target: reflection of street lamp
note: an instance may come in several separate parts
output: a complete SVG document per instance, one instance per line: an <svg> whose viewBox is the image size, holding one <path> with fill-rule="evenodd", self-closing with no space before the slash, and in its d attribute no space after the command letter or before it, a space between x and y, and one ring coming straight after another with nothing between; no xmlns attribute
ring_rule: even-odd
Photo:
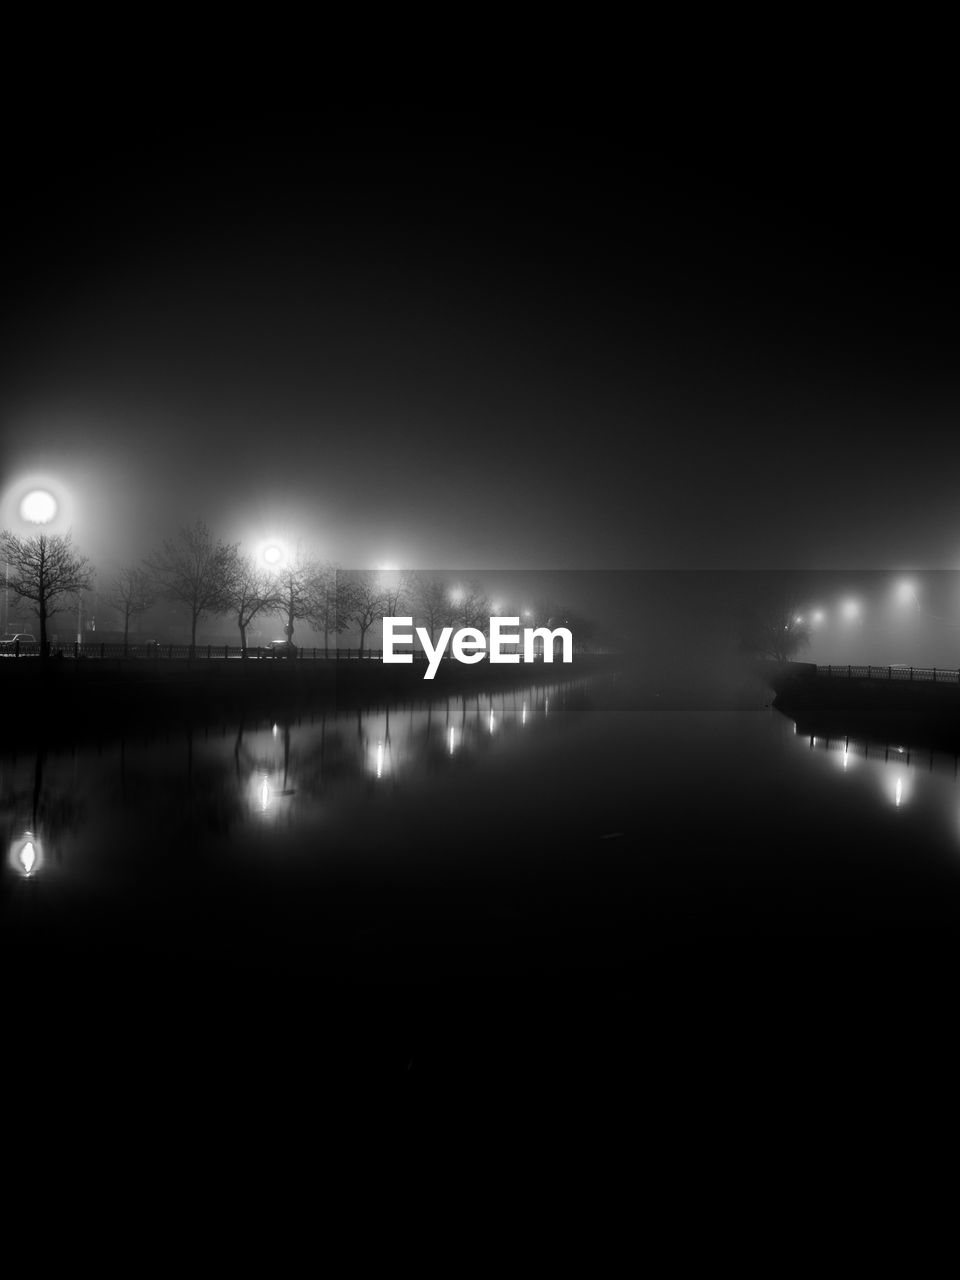
<svg viewBox="0 0 960 1280"><path fill-rule="evenodd" d="M11 844L9 854L9 864L16 873L25 879L33 877L40 868L43 861L41 843L32 831L26 830L21 838Z"/></svg>

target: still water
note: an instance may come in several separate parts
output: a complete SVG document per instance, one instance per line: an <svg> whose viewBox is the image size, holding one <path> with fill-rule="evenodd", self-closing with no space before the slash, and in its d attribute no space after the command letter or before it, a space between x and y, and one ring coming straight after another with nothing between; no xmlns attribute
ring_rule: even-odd
<svg viewBox="0 0 960 1280"><path fill-rule="evenodd" d="M679 708L640 698L619 680L605 679L362 711L309 712L293 721L219 724L51 750L4 750L0 765L5 861L1 923L6 946L55 949L74 960L98 950L145 957L160 968L199 954L228 969L311 972L328 979L385 983L446 981L459 976L604 975L614 981L658 972L669 957L811 955L836 945L892 954L933 938L952 942L960 919L960 788L956 760L910 746L805 735L758 696L741 707Z"/></svg>

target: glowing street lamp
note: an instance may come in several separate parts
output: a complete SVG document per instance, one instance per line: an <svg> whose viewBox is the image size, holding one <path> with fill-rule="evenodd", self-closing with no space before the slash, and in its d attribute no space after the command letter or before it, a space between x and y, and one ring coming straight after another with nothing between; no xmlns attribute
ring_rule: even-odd
<svg viewBox="0 0 960 1280"><path fill-rule="evenodd" d="M54 495L46 489L31 489L21 500L19 507L19 514L24 521L36 525L46 525L55 519L58 513L59 506Z"/></svg>
<svg viewBox="0 0 960 1280"><path fill-rule="evenodd" d="M267 544L262 550L261 555L262 560L269 568L278 568L284 563L285 557L285 553L283 547L276 542Z"/></svg>
<svg viewBox="0 0 960 1280"><path fill-rule="evenodd" d="M811 613L811 625L818 626L822 624L825 616L823 610L817 609Z"/></svg>
<svg viewBox="0 0 960 1280"><path fill-rule="evenodd" d="M842 606L842 613L845 620L850 621L854 621L860 617L861 608L859 602L853 599L847 599Z"/></svg>
<svg viewBox="0 0 960 1280"><path fill-rule="evenodd" d="M897 586L896 591L896 597L899 604L906 606L914 605L919 612L921 608L914 584L910 581L905 580L900 582Z"/></svg>

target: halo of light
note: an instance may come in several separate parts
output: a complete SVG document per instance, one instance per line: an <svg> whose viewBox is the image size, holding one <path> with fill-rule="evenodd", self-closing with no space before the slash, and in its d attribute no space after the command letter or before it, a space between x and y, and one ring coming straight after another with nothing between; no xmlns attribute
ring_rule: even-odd
<svg viewBox="0 0 960 1280"><path fill-rule="evenodd" d="M284 562L284 549L277 543L269 543L262 550L262 558L265 564L271 567L278 567Z"/></svg>
<svg viewBox="0 0 960 1280"><path fill-rule="evenodd" d="M33 878L41 868L43 861L43 849L40 841L34 833L28 830L12 842L9 848L8 859L9 865L16 874L25 879Z"/></svg>
<svg viewBox="0 0 960 1280"><path fill-rule="evenodd" d="M50 523L58 513L58 504L56 498L48 489L31 489L22 498L19 505L19 512L22 519L32 524L43 525Z"/></svg>

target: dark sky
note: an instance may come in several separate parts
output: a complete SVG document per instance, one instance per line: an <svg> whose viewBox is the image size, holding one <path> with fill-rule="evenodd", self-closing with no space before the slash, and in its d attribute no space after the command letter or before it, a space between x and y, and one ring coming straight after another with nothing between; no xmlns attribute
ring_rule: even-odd
<svg viewBox="0 0 960 1280"><path fill-rule="evenodd" d="M784 103L627 104L468 112L336 109L310 114L63 110L26 121L7 145L0 404L4 488L24 474L54 474L73 492L76 537L99 556L140 551L175 522L203 516L232 537L307 536L341 564L382 562L459 567L954 567L960 557L957 201L949 120L894 91L825 104L810 85L808 96Z"/></svg>

